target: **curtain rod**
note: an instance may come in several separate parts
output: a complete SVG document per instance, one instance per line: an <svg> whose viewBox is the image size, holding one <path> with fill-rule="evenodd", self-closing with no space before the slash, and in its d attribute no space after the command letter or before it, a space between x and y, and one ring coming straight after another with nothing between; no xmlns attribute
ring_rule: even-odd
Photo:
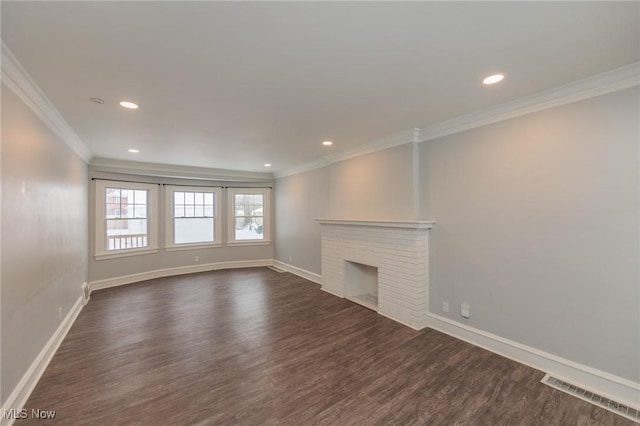
<svg viewBox="0 0 640 426"><path fill-rule="evenodd" d="M242 189L274 189L270 186L226 186L223 188Z"/></svg>
<svg viewBox="0 0 640 426"><path fill-rule="evenodd" d="M170 186L189 187L193 187L212 188L224 188L224 186L218 185L195 185L183 184L163 183L162 186Z"/></svg>
<svg viewBox="0 0 640 426"><path fill-rule="evenodd" d="M137 181L125 180L114 179L100 178L93 177L91 180L111 181L115 182L134 183L150 184L161 185L160 183L152 182Z"/></svg>
<svg viewBox="0 0 640 426"><path fill-rule="evenodd" d="M210 185L194 185L184 184L162 183L140 181L124 180L92 177L91 180L97 180L118 182L131 183L154 184L160 186L174 186L191 187L214 188L220 188L225 189L229 188L236 189L273 189L272 186L232 186Z"/></svg>
<svg viewBox="0 0 640 426"><path fill-rule="evenodd" d="M221 188L225 189L230 188L236 188L257 189L263 189L269 188L267 189L272 189L272 187L270 186L232 186L210 185L199 185L179 184L167 183L163 183L162 186L173 186L196 187L202 187L207 188L205 187L214 188Z"/></svg>

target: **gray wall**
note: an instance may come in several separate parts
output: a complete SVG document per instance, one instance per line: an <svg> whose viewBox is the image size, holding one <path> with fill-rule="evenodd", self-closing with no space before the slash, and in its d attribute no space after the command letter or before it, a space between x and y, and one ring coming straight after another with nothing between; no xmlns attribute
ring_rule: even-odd
<svg viewBox="0 0 640 426"><path fill-rule="evenodd" d="M275 259L318 274L321 274L320 243L320 226L314 219L329 216L329 166L276 180L274 191L275 197L275 212L276 230Z"/></svg>
<svg viewBox="0 0 640 426"><path fill-rule="evenodd" d="M110 259L95 260L95 224L94 220L95 200L95 180L90 183L89 199L89 249L91 254L89 258L89 273L90 281L95 281L163 269L229 261L236 261L273 259L273 247L274 231L271 232L272 243L268 245L245 246L223 247L195 249L168 252L164 250L165 242L165 199L163 187L159 187L158 197L159 201L159 219L158 223L159 233L159 252L155 253ZM91 178L99 178L170 184L226 186L246 186L261 187L270 186L270 183L245 183L151 177L153 176L136 176L104 172L90 171ZM223 190L221 203L222 211L222 242L226 241L227 231L227 193ZM273 230L273 215L271 225ZM200 259L195 260L196 256Z"/></svg>
<svg viewBox="0 0 640 426"><path fill-rule="evenodd" d="M2 90L2 110L1 179L2 183L1 332L1 400L5 401L81 294L80 287L87 279L87 165L43 124L4 84ZM62 319L57 312L62 307Z"/></svg>
<svg viewBox="0 0 640 426"><path fill-rule="evenodd" d="M319 274L321 273L320 244L320 228L314 219L326 217L376 220L413 219L419 206L413 188L417 181L417 162L413 159L417 147L413 144L406 144L384 150L334 163L326 167L290 176L277 179L275 183L275 209L276 223L275 258L288 264Z"/></svg>
<svg viewBox="0 0 640 426"><path fill-rule="evenodd" d="M430 311L498 335L634 381L640 381L639 164L640 125L639 90L635 88L540 112L421 144L420 160L423 188L423 217L435 219L437 224L431 233ZM459 305L464 302L472 304L472 317L467 321L459 315ZM448 301L452 308L449 314L442 312L442 301Z"/></svg>
<svg viewBox="0 0 640 426"><path fill-rule="evenodd" d="M397 219L415 219L413 188L413 144L407 144L330 164L330 216L336 218L353 218L370 220Z"/></svg>

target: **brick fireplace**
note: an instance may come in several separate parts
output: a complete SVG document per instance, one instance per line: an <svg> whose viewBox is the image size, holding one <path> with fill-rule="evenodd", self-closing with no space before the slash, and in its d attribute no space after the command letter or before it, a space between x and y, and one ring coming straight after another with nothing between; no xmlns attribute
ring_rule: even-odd
<svg viewBox="0 0 640 426"><path fill-rule="evenodd" d="M321 227L322 289L337 296L349 299L394 320L416 329L424 328L427 324L428 302L428 241L429 231L435 223L430 221L387 221L316 219Z"/></svg>

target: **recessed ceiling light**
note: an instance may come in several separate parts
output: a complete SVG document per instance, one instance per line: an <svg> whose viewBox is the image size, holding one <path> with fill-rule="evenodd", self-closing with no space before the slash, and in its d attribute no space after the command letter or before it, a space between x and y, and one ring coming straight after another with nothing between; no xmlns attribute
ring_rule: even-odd
<svg viewBox="0 0 640 426"><path fill-rule="evenodd" d="M139 150L137 149L132 148L127 150L129 151L127 152L134 153L139 153Z"/></svg>
<svg viewBox="0 0 640 426"><path fill-rule="evenodd" d="M273 165L270 163L266 163L265 162L264 167L270 167Z"/></svg>
<svg viewBox="0 0 640 426"><path fill-rule="evenodd" d="M138 105L132 102L126 101L122 101L119 103L122 107L130 109L137 109L138 107Z"/></svg>
<svg viewBox="0 0 640 426"><path fill-rule="evenodd" d="M322 144L326 146L330 146L334 144L333 143L332 141L323 141Z"/></svg>
<svg viewBox="0 0 640 426"><path fill-rule="evenodd" d="M499 82L503 80L505 76L503 75L505 74L495 74L489 76L484 79L483 80L483 84L487 85L491 85Z"/></svg>

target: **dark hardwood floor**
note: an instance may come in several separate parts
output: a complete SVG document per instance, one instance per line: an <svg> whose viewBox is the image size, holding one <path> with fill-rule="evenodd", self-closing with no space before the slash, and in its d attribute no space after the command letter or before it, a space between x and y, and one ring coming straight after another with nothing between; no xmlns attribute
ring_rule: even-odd
<svg viewBox="0 0 640 426"><path fill-rule="evenodd" d="M88 305L84 308L28 401L26 409L56 410L54 423L66 425L350 425L533 425L634 424L626 419L541 384L543 373L430 329L417 332L362 307L320 291L319 286L287 273L279 274L265 267L211 272L160 279L94 292ZM44 420L17 420L16 425L52 423Z"/></svg>

